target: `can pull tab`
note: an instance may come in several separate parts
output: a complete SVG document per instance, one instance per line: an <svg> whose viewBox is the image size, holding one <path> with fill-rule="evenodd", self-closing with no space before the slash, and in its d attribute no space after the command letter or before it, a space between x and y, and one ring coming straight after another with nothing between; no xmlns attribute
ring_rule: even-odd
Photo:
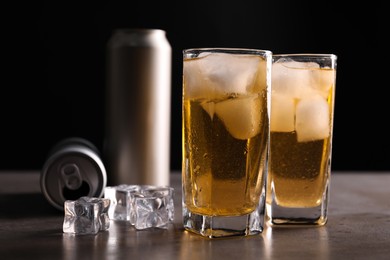
<svg viewBox="0 0 390 260"><path fill-rule="evenodd" d="M69 164L65 164L60 168L61 174L61 176L64 182L66 187L71 190L76 190L80 188L82 184L82 180L79 168L76 164L72 163L67 163Z"/></svg>

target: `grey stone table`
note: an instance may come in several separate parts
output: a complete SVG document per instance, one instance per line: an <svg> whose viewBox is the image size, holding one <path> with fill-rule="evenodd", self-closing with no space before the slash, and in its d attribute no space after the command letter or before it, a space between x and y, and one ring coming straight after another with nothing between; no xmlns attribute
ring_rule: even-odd
<svg viewBox="0 0 390 260"><path fill-rule="evenodd" d="M76 236L63 233L62 228L64 214L48 203L40 191L39 182L39 171L17 172L1 171L0 176L0 259L141 259L233 259L237 260L250 259L348 259L390 259L390 172L334 172L331 179L330 202L328 223L324 227L310 228L274 228L266 227L263 233L257 236L228 238L211 240L184 231L181 222L181 190L180 185L181 177L178 171L172 173L171 184L175 189L175 214L174 223L166 230L149 230L137 231L125 223L111 222L109 230L96 235Z"/></svg>

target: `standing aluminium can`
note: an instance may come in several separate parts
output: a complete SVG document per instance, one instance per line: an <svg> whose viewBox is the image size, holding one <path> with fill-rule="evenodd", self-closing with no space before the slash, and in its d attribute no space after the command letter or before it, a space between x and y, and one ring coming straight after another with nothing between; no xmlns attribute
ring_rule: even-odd
<svg viewBox="0 0 390 260"><path fill-rule="evenodd" d="M103 152L107 171L108 185L130 184L151 185L170 185L170 113L171 91L171 66L172 52L171 47L166 37L166 32L159 29L116 29L108 43L107 70L107 81L105 131L105 136Z"/></svg>

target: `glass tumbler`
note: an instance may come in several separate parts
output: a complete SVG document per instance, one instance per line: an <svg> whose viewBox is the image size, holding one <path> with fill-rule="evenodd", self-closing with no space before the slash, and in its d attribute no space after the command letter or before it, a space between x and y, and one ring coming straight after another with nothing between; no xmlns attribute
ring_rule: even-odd
<svg viewBox="0 0 390 260"><path fill-rule="evenodd" d="M272 52L265 50L231 48L201 48L183 50L182 142L182 152L183 223L185 229L209 238L232 236L244 236L262 233L264 223L266 178L269 149L269 119Z"/></svg>
<svg viewBox="0 0 390 260"><path fill-rule="evenodd" d="M332 140L334 109L337 57L333 54L273 54L270 130L270 152L267 185L266 219L269 224L274 225L324 225L327 221L327 217L331 171Z"/></svg>

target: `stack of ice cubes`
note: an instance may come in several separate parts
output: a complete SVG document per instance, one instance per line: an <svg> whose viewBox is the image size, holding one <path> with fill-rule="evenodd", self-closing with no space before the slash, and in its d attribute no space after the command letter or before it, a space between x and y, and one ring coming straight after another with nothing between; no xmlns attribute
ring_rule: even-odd
<svg viewBox="0 0 390 260"><path fill-rule="evenodd" d="M334 85L335 75L335 70L322 68L316 63L308 62L298 62L286 59L281 59L272 66L272 91L271 114L271 132L289 132L296 131L298 142L304 142L324 139L328 137L330 133L330 114L331 104L328 100Z"/></svg>
<svg viewBox="0 0 390 260"><path fill-rule="evenodd" d="M109 199L111 204L108 213L110 219L116 221L127 221L138 230L153 228L158 228L167 229L169 223L173 222L174 214L174 204L173 200L174 190L172 187L164 186L140 185L132 185L123 184L116 186L106 186L105 191L104 198Z"/></svg>
<svg viewBox="0 0 390 260"><path fill-rule="evenodd" d="M209 53L205 56L199 56L198 58L185 61L183 65L183 76L185 84L184 95L185 99L198 100L202 100L201 106L209 115L212 121L215 115L222 121L230 134L235 138L243 140L256 136L260 132L263 104L263 99L259 97L259 93L266 93L267 81L266 73L267 69L267 63L260 56L238 55L234 55L223 53Z"/></svg>

